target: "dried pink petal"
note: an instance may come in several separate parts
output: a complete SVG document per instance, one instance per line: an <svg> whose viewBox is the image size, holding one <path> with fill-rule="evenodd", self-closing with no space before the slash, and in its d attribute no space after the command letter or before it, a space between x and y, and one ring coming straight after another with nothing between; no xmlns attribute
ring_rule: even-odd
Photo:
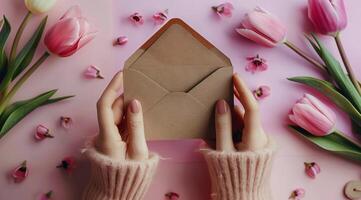
<svg viewBox="0 0 361 200"><path fill-rule="evenodd" d="M159 12L157 12L153 15L153 19L156 25L159 25L164 23L168 18L168 8L167 10Z"/></svg>
<svg viewBox="0 0 361 200"><path fill-rule="evenodd" d="M128 42L128 38L125 36L121 36L119 37L115 40L114 45L123 45L127 43Z"/></svg>
<svg viewBox="0 0 361 200"><path fill-rule="evenodd" d="M259 100L263 99L267 97L271 94L271 90L269 86L263 85L257 88L257 89L253 91L253 93L256 99Z"/></svg>
<svg viewBox="0 0 361 200"><path fill-rule="evenodd" d="M305 197L305 190L302 188L298 188L292 192L289 198L291 200L299 200Z"/></svg>
<svg viewBox="0 0 361 200"><path fill-rule="evenodd" d="M308 176L312 178L316 178L317 174L319 174L321 171L320 167L317 163L313 162L309 163L306 162L304 163L305 167L305 172Z"/></svg>
<svg viewBox="0 0 361 200"><path fill-rule="evenodd" d="M212 8L219 16L230 17L232 16L232 12L234 8L232 4L228 2L226 3L224 3L217 6L213 6Z"/></svg>
<svg viewBox="0 0 361 200"><path fill-rule="evenodd" d="M29 172L29 170L27 166L26 161L24 161L12 171L12 177L16 183L21 182L28 176Z"/></svg>
<svg viewBox="0 0 361 200"><path fill-rule="evenodd" d="M84 72L84 76L87 78L93 78L104 79L104 78L100 73L100 71L96 66L92 65L88 67Z"/></svg>
<svg viewBox="0 0 361 200"><path fill-rule="evenodd" d="M75 161L74 157L65 157L57 167L58 168L63 169L69 174L70 174L74 171L75 167Z"/></svg>
<svg viewBox="0 0 361 200"><path fill-rule="evenodd" d="M262 58L257 54L256 56L252 57L247 57L247 60L251 61L246 65L246 71L251 71L249 72L254 73L258 71L260 71L258 72L264 71L268 69L268 66L266 62L266 59Z"/></svg>
<svg viewBox="0 0 361 200"><path fill-rule="evenodd" d="M60 118L61 126L66 129L70 129L72 127L73 123L73 122L72 118L64 116L61 116Z"/></svg>
<svg viewBox="0 0 361 200"><path fill-rule="evenodd" d="M52 196L53 192L51 189L50 191L42 195L41 194L40 200L48 200L52 199Z"/></svg>
<svg viewBox="0 0 361 200"><path fill-rule="evenodd" d="M181 196L177 193L173 192L169 192L165 194L166 200L178 200L180 197Z"/></svg>
<svg viewBox="0 0 361 200"><path fill-rule="evenodd" d="M130 15L129 19L135 24L137 25L141 25L144 24L144 20L142 15L141 15L137 12L133 13L135 14Z"/></svg>
<svg viewBox="0 0 361 200"><path fill-rule="evenodd" d="M36 140L40 141L46 138L53 138L55 137L48 132L50 132L48 128L42 125L38 125L36 129L36 132L34 136Z"/></svg>

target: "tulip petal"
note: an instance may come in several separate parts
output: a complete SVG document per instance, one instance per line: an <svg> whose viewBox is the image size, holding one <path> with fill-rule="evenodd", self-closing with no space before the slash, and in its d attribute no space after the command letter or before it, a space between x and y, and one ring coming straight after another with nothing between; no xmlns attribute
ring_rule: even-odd
<svg viewBox="0 0 361 200"><path fill-rule="evenodd" d="M304 104L297 103L293 108L293 114L295 115L295 119L298 125L317 136L322 136L328 134L332 130L334 126L334 122L331 121L321 113L316 110L311 106Z"/></svg>
<svg viewBox="0 0 361 200"><path fill-rule="evenodd" d="M67 11L60 19L76 18L80 18L82 17L82 13L81 9L79 5L74 5L76 6L73 6L69 9Z"/></svg>
<svg viewBox="0 0 361 200"><path fill-rule="evenodd" d="M253 41L265 46L272 47L276 46L277 44L272 42L272 41L267 40L267 39L256 32L255 31L242 28L236 29L236 31L241 35Z"/></svg>
<svg viewBox="0 0 361 200"><path fill-rule="evenodd" d="M77 43L79 39L79 35L80 27L78 21L74 18L69 18L71 19L67 19L61 20L50 29L47 33L44 40L48 48L51 52L56 53L62 52L71 46L72 46Z"/></svg>
<svg viewBox="0 0 361 200"><path fill-rule="evenodd" d="M90 33L89 33L80 38L78 45L78 49L82 48L85 45L95 38L95 37L97 33L98 32L92 32Z"/></svg>
<svg viewBox="0 0 361 200"><path fill-rule="evenodd" d="M90 31L91 26L87 19L83 17L79 18L78 17L78 21L80 28L79 37L80 35L80 37L86 34Z"/></svg>
<svg viewBox="0 0 361 200"><path fill-rule="evenodd" d="M324 116L328 118L331 122L335 122L336 120L336 115L332 110L319 100L315 97L309 94L305 94L306 99L308 99L311 104L323 114L324 114Z"/></svg>

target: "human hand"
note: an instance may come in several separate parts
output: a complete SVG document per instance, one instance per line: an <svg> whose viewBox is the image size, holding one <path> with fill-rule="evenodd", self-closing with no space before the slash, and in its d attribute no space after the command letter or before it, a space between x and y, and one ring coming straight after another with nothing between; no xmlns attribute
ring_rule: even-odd
<svg viewBox="0 0 361 200"><path fill-rule="evenodd" d="M252 93L244 82L237 74L233 75L234 89L234 93L237 99L239 100L243 107L235 106L234 113L233 128L240 129L243 125L242 137L242 141L236 144L234 144L232 137L232 114L231 110L229 106L225 100L219 100L216 105L215 117L216 131L216 150L223 151L232 152L237 151L257 150L265 147L268 142L268 138L263 129L261 124L259 111L257 102Z"/></svg>
<svg viewBox="0 0 361 200"><path fill-rule="evenodd" d="M144 128L142 108L140 102L137 100L132 100L128 105L124 105L124 100L123 95L118 95L123 86L123 73L118 71L104 91L97 103L97 112L99 128L99 135L95 142L95 148L101 153L114 159L121 160L127 159L134 160L144 160L148 158L148 149L144 133Z"/></svg>

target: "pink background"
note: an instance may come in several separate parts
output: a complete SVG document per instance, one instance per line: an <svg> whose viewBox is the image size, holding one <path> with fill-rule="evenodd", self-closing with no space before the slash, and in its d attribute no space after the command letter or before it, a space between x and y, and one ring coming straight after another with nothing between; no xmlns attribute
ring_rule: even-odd
<svg viewBox="0 0 361 200"><path fill-rule="evenodd" d="M223 1L196 0L185 0L181 1L159 0L116 1L106 0L91 1L87 0L58 0L57 5L49 14L48 27L56 20L72 5L79 4L86 15L99 31L97 38L72 57L59 59L53 56L34 74L17 95L16 99L28 98L47 90L59 88L59 95L76 94L73 99L38 109L25 119L0 141L0 199L36 199L38 195L51 189L55 192L55 199L78 200L88 179L89 164L81 157L80 150L85 139L97 132L95 103L99 95L116 71L120 70L125 59L159 28L151 20L151 15L158 10L169 9L170 17L180 17L231 58L235 70L240 73L252 89L262 84L272 86L272 95L260 103L264 127L279 143L280 149L275 161L272 179L272 187L275 199L287 199L293 189L300 187L306 188L306 199L345 199L342 194L344 184L349 180L361 178L360 165L319 150L290 131L286 129L287 114L292 104L306 92L316 93L286 80L287 77L302 75L321 76L319 72L283 46L275 49L262 48L238 36L234 30L239 24L241 18L246 12L259 5L278 16L287 26L289 30L288 38L312 54L312 50L306 45L301 32L311 30L309 23L305 16L307 0L255 0L231 1L235 7L234 17L220 20L209 8ZM196 152L197 141L173 141L171 142L151 142L150 147L167 159L162 161L146 199L162 199L165 193L171 191L179 193L182 199L193 200L208 199L210 185L206 168L202 160ZM349 15L349 26L343 33L344 42L357 75L361 80L361 72L359 54L361 47L354 42L359 42L357 37L361 34L359 1L347 1L347 8ZM15 31L26 11L22 0L0 0L0 12L8 17ZM253 75L244 71L246 63L245 57L259 54L268 60L270 67L268 71ZM14 184L9 177L9 172L24 160L29 160L30 176L22 184ZM78 160L77 170L70 177L55 167L62 158L69 155L76 156ZM33 138L35 127L40 123L49 127L56 139L35 142ZM305 175L303 169L303 161L317 161L323 170L316 180L312 180ZM81 73L92 63L102 69L105 80L85 80ZM126 18L135 11L141 12L147 21L142 27L134 27ZM61 115L70 116L76 121L71 130L66 131L59 127L59 119ZM349 133L349 120L346 115L336 109L338 116L338 128ZM129 43L122 47L112 47L112 40L119 35L129 36ZM336 48L330 38L325 37L329 47ZM29 26L26 36L30 35L34 26ZM39 52L46 50L41 43ZM36 17L36 23L41 19Z"/></svg>

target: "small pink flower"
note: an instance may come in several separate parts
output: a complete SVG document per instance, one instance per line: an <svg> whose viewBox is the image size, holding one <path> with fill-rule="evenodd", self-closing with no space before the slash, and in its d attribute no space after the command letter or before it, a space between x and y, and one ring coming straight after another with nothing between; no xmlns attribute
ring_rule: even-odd
<svg viewBox="0 0 361 200"><path fill-rule="evenodd" d="M46 138L53 138L55 137L48 132L50 132L48 128L42 125L38 125L36 129L36 131L35 136L34 134L36 140L40 141Z"/></svg>
<svg viewBox="0 0 361 200"><path fill-rule="evenodd" d="M73 122L72 118L64 116L61 116L60 119L61 126L66 129L70 129L72 127L73 123Z"/></svg>
<svg viewBox="0 0 361 200"><path fill-rule="evenodd" d="M40 200L48 200L52 199L52 196L53 192L51 189L50 191L42 195L41 194Z"/></svg>
<svg viewBox="0 0 361 200"><path fill-rule="evenodd" d="M309 163L305 162L304 164L305 166L305 171L308 176L312 178L316 178L317 174L319 174L321 171L320 167L317 163L313 162Z"/></svg>
<svg viewBox="0 0 361 200"><path fill-rule="evenodd" d="M226 3L224 3L217 6L213 6L212 8L219 16L230 17L232 16L232 12L234 8L232 4L228 2Z"/></svg>
<svg viewBox="0 0 361 200"><path fill-rule="evenodd" d="M23 161L20 165L15 168L12 173L12 177L16 183L21 182L28 176L29 172L29 170L27 166L26 161Z"/></svg>
<svg viewBox="0 0 361 200"><path fill-rule="evenodd" d="M269 86L266 86L264 85L257 88L257 89L253 91L253 93L256 99L259 100L263 99L270 95L271 94L271 90Z"/></svg>
<svg viewBox="0 0 361 200"><path fill-rule="evenodd" d="M178 200L180 197L181 196L177 193L173 192L168 192L170 193L165 194L166 200Z"/></svg>
<svg viewBox="0 0 361 200"><path fill-rule="evenodd" d="M96 66L92 65L88 67L84 72L84 76L87 78L93 78L104 79L104 78L100 73L100 71Z"/></svg>
<svg viewBox="0 0 361 200"><path fill-rule="evenodd" d="M159 25L164 23L168 18L168 8L167 10L159 12L157 12L153 15L153 19L156 25Z"/></svg>
<svg viewBox="0 0 361 200"><path fill-rule="evenodd" d="M58 168L63 169L69 174L70 174L74 171L75 167L75 159L72 157L65 157L57 167Z"/></svg>
<svg viewBox="0 0 361 200"><path fill-rule="evenodd" d="M144 20L142 15L139 14L141 13L135 12L134 14L130 15L129 19L135 24L137 25L141 25L144 24Z"/></svg>
<svg viewBox="0 0 361 200"><path fill-rule="evenodd" d="M128 38L125 36L121 36L119 37L115 40L115 41L113 45L115 46L118 45L123 45L127 43L128 42Z"/></svg>
<svg viewBox="0 0 361 200"><path fill-rule="evenodd" d="M298 188L292 192L289 198L291 200L299 200L305 197L305 190L302 188Z"/></svg>
<svg viewBox="0 0 361 200"><path fill-rule="evenodd" d="M264 71L268 69L268 66L266 62L266 59L262 58L257 54L256 56L251 57L247 57L247 59L249 62L246 66L246 71L248 71L252 73L259 71L259 72Z"/></svg>

